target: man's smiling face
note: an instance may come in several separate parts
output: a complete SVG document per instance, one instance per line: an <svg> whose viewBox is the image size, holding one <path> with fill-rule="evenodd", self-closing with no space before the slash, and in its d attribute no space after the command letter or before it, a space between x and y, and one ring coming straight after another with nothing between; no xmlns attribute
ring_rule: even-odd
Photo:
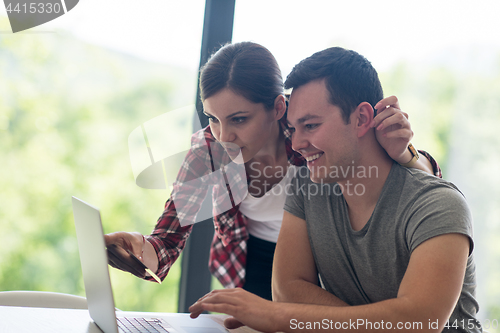
<svg viewBox="0 0 500 333"><path fill-rule="evenodd" d="M357 135L352 121L347 125L343 120L340 108L329 103L329 94L324 80L316 80L294 89L290 98L287 120L294 132L292 139L292 147L306 158L312 182L332 182L344 180L341 172L335 173L334 170L348 170L353 167L353 162L357 160Z"/></svg>

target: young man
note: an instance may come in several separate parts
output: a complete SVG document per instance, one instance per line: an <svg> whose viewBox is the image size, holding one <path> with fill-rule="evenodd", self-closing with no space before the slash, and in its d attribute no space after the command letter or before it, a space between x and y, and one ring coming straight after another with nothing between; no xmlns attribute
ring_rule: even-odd
<svg viewBox="0 0 500 333"><path fill-rule="evenodd" d="M382 89L376 72L368 61L356 52L337 48L331 48L315 54L299 63L288 77L285 86L293 88L288 111L288 120L293 130L292 147L307 159L307 168L298 170L285 205L285 212L275 254L273 274L273 299L278 302L268 302L238 289L212 292L191 307L193 318L204 310L228 313L234 317L226 321L227 327L236 327L241 323L262 331L320 331L326 329L349 331L366 331L481 332L481 326L475 317L478 307L474 297L475 283L471 215L463 196L453 184L414 169L403 168L386 155L374 135L374 104L382 98Z"/></svg>

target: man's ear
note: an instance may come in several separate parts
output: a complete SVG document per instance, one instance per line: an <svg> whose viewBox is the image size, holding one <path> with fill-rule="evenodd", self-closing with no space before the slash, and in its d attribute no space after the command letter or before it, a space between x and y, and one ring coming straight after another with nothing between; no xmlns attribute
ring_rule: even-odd
<svg viewBox="0 0 500 333"><path fill-rule="evenodd" d="M275 115L275 119L277 120L281 119L284 115L287 109L285 98L283 95L278 95L275 100L274 105L274 109L273 111Z"/></svg>
<svg viewBox="0 0 500 333"><path fill-rule="evenodd" d="M355 111L356 117L356 128L358 137L363 137L368 131L372 129L371 124L374 117L374 111L371 105L367 102L363 102L359 105Z"/></svg>

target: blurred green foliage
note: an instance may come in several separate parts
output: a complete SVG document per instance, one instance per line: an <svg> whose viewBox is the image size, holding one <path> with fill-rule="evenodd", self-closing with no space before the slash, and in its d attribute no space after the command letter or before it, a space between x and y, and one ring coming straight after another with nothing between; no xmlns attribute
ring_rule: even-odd
<svg viewBox="0 0 500 333"><path fill-rule="evenodd" d="M168 192L142 189L135 185L129 159L127 140L131 131L153 117L194 102L196 85L196 72L150 63L121 54L86 44L61 32L56 33L1 35L0 40L0 146L1 165L0 186L0 224L1 228L0 257L0 290L42 290L84 295L84 291L71 206L71 196L75 195L101 208L105 233L122 230L150 233L162 211ZM118 309L175 312L177 307L179 267L177 263L162 285L140 280L127 273L111 269L111 276ZM171 127L190 126L189 121ZM1 30L9 30L4 19Z"/></svg>

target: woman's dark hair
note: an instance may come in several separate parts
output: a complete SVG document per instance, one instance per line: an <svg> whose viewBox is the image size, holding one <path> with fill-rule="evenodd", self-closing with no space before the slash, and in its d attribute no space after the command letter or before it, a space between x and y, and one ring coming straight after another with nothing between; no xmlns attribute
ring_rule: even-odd
<svg viewBox="0 0 500 333"><path fill-rule="evenodd" d="M374 106L383 98L383 90L377 72L366 58L354 51L345 49L338 47L332 47L316 53L302 61L294 67L288 76L285 83L285 88L297 88L312 81L324 79L330 96L330 103L341 108L344 122L348 125L351 114L360 103L367 102Z"/></svg>
<svg viewBox="0 0 500 333"><path fill-rule="evenodd" d="M263 103L267 110L273 108L276 97L283 93L283 82L280 70L276 60L269 50L258 44L251 42L242 42L233 44L226 44L217 51L201 69L200 82L201 99L202 101L216 94L225 88L229 88L235 93L241 95L253 103Z"/></svg>

